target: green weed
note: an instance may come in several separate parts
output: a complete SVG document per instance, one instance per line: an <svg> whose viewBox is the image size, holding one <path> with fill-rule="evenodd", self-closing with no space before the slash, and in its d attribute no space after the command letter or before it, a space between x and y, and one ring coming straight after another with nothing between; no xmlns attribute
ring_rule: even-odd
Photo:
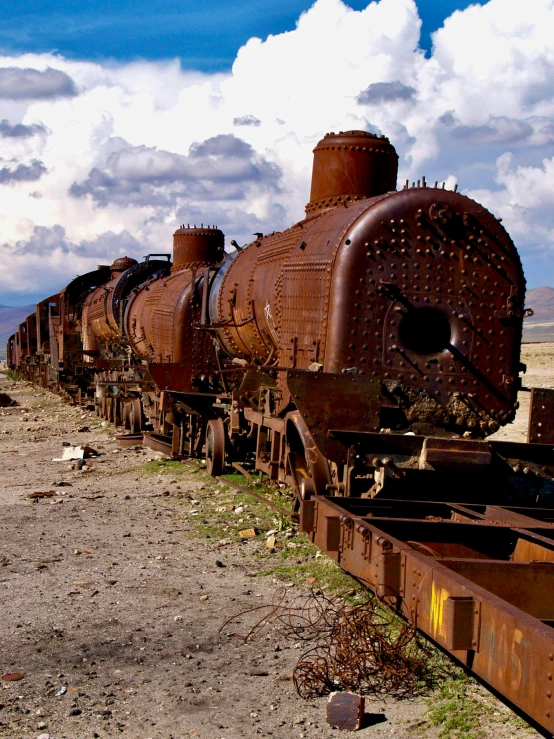
<svg viewBox="0 0 554 739"><path fill-rule="evenodd" d="M440 727L438 736L442 739L481 739L491 735L490 725L495 723L508 724L528 733L534 733L533 729L523 720L489 694L474 680L458 668L456 674L444 682L428 701L430 707L426 716L431 726Z"/></svg>

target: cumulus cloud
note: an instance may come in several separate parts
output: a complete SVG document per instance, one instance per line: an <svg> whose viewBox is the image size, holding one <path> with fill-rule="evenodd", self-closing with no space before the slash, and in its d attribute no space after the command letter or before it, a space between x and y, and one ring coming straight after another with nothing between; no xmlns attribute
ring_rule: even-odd
<svg viewBox="0 0 554 739"><path fill-rule="evenodd" d="M10 184L20 182L32 182L41 178L46 172L46 168L42 162L38 160L33 160L30 165L19 164L15 167L0 167L0 185Z"/></svg>
<svg viewBox="0 0 554 739"><path fill-rule="evenodd" d="M93 238L75 242L69 238L64 227L58 223L49 227L35 226L27 238L18 240L13 244L0 244L0 255L9 261L13 273L11 282L5 285L3 293L7 293L16 298L18 294L25 295L42 296L55 293L77 274L81 274L95 269L98 263L109 264L117 258L124 255L143 257L144 247L126 230L116 233L108 231L99 234ZM37 262L41 265L39 270L29 269L29 265ZM60 281L60 270L64 276Z"/></svg>
<svg viewBox="0 0 554 739"><path fill-rule="evenodd" d="M7 138L29 138L41 134L45 134L48 132L45 126L38 124L25 125L21 123L10 124L8 120L4 119L0 123L0 137Z"/></svg>
<svg viewBox="0 0 554 739"><path fill-rule="evenodd" d="M17 100L27 99L38 100L53 99L63 97L71 97L77 95L77 91L74 81L64 72L50 67L42 71L33 68L5 67L0 69L0 99Z"/></svg>
<svg viewBox="0 0 554 739"><path fill-rule="evenodd" d="M185 156L156 148L143 146L127 146L109 155L103 168L94 167L85 180L71 185L68 194L79 198L90 195L97 204L103 206L113 202L124 207L132 205L148 206L170 204L188 195L200 195L207 199L231 200L243 197L245 187L254 183L262 187L275 187L281 173L279 167L258 156L250 145L232 135L221 135L191 145L189 154Z"/></svg>
<svg viewBox="0 0 554 739"><path fill-rule="evenodd" d="M552 0L529 0L524 4L493 0L454 13L434 35L432 54L427 58L418 45L421 24L414 0L376 0L357 12L340 0L316 0L289 32L247 41L228 73L211 75L181 70L178 61L108 65L71 61L53 54L0 57L0 97L5 101L0 133L0 181L3 199L0 221L5 245L0 258L0 290L21 280L24 285L51 267L61 286L107 249L135 249L133 256L171 248L171 232L181 222L217 222L230 238L244 244L254 231L277 231L302 218L309 191L313 147L326 131L364 129L387 135L399 152L400 178L454 181L505 220L530 272L538 254L550 255L539 278L554 283L553 227L550 204L554 183L553 149L554 139L554 9ZM41 261L29 259L42 243Z"/></svg>

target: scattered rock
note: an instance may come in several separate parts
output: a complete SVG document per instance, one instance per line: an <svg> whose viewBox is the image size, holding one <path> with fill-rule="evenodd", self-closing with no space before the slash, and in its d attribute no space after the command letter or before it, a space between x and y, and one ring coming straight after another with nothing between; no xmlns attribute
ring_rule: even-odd
<svg viewBox="0 0 554 739"><path fill-rule="evenodd" d="M25 674L21 673L7 673L3 675L2 676L2 680L7 681L18 681L23 679Z"/></svg>
<svg viewBox="0 0 554 739"><path fill-rule="evenodd" d="M252 538L256 536L257 532L255 528L251 528L249 529L245 529L238 532L240 537L243 538Z"/></svg>
<svg viewBox="0 0 554 739"><path fill-rule="evenodd" d="M331 692L327 705L326 712L326 718L328 725L342 730L357 731L361 726L364 713L365 700L363 696L347 692Z"/></svg>
<svg viewBox="0 0 554 739"><path fill-rule="evenodd" d="M14 407L19 405L18 402L11 398L8 394L4 393L0 393L0 408L9 407Z"/></svg>

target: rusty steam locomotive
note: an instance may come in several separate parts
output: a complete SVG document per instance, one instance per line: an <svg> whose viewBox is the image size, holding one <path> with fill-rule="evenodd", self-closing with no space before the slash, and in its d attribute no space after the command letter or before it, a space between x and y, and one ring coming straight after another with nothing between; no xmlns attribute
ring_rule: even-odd
<svg viewBox="0 0 554 739"><path fill-rule="evenodd" d="M522 366L519 361L526 285L517 251L499 220L472 199L421 180L396 191L398 156L388 139L359 131L326 135L315 148L311 194L304 219L282 232L268 234L226 255L223 232L214 227L182 227L174 233L173 255L149 255L140 263L126 257L74 280L58 294L41 302L8 343L8 363L29 379L95 405L100 416L126 426L132 437L177 458L205 457L209 473L219 475L228 464L260 472L293 488L302 529L347 570L395 605L401 613L549 731L554 733L554 709L551 705L554 664L554 431L554 391L532 390L528 444L486 438L515 417Z"/></svg>
<svg viewBox="0 0 554 739"><path fill-rule="evenodd" d="M479 204L453 191L427 186L424 180L396 191L398 156L388 139L359 131L328 135L316 146L311 193L305 219L283 232L261 235L251 244L226 256L223 233L215 227L181 227L174 235L173 255L151 255L140 263L126 257L75 280L58 294L40 303L8 345L9 362L29 376L83 397L92 390L100 414L139 433L147 422L155 430L145 438L176 455L200 455L205 448L209 470L218 475L228 459L253 464L256 469L293 486L301 498L308 492L362 495L383 485L386 477L356 451L367 435L385 428L435 436L437 429L481 439L513 419L516 410L525 283L517 251L501 223Z"/></svg>

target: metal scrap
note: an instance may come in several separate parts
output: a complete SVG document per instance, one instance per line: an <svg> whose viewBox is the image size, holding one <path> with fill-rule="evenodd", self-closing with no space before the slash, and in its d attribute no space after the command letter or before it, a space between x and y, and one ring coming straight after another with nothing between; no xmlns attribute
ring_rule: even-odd
<svg viewBox="0 0 554 739"><path fill-rule="evenodd" d="M245 641L256 637L269 624L274 625L280 635L289 641L306 644L306 648L300 657L293 671L293 680L296 691L302 698L311 698L339 691L348 691L376 697L385 695L397 698L413 697L435 682L439 669L432 659L432 649L422 640L413 626L401 619L378 600L369 596L362 603L351 605L342 596L328 597L319 590L313 590L308 594L287 601L287 592L279 593L271 604L250 610L265 610L264 614L245 637ZM225 625L251 611L243 611L227 621Z"/></svg>

